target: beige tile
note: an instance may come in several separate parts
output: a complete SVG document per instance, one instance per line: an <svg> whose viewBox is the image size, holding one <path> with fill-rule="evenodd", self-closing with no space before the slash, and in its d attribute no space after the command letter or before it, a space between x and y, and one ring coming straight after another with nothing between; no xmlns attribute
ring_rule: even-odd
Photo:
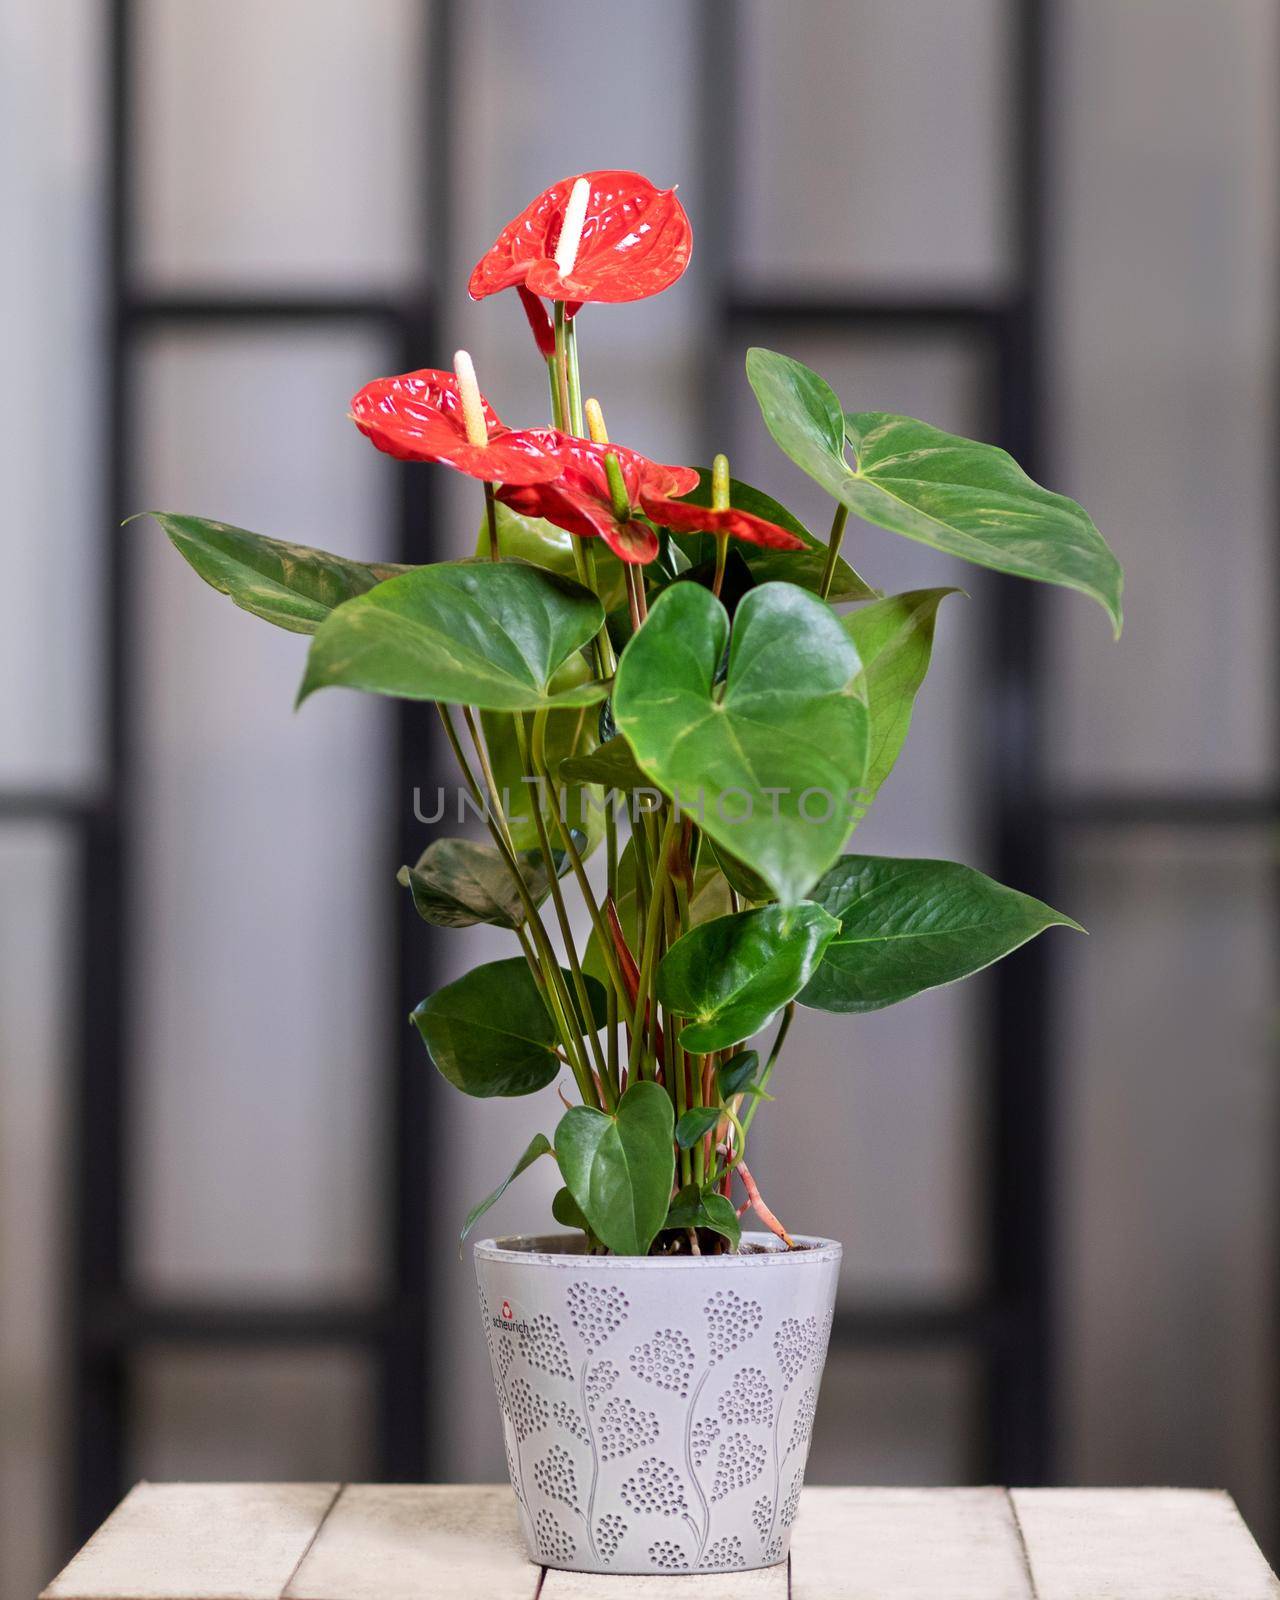
<svg viewBox="0 0 1280 1600"><path fill-rule="evenodd" d="M1033 1600L1013 1516L1004 1490L996 1488L935 1489L811 1488L804 1490L792 1538L792 1600L986 1600Z"/></svg>
<svg viewBox="0 0 1280 1600"><path fill-rule="evenodd" d="M42 1600L278 1600L338 1493L338 1484L141 1484L137 1485L46 1592Z"/></svg>
<svg viewBox="0 0 1280 1600"><path fill-rule="evenodd" d="M1230 1497L1222 1492L1172 1489L1064 1490L1012 1490L1038 1600L1276 1600L1280 1589Z"/></svg>
<svg viewBox="0 0 1280 1600"><path fill-rule="evenodd" d="M346 1486L287 1590L288 1600L473 1600L534 1600L541 1570L528 1560L519 1531L514 1500L509 1486L419 1485Z"/></svg>

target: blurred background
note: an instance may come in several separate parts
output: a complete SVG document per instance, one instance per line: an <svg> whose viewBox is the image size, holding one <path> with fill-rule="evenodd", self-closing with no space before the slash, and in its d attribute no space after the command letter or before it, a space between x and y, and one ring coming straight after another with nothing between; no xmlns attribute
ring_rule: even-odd
<svg viewBox="0 0 1280 1600"><path fill-rule="evenodd" d="M543 420L545 380L513 296L469 306L462 285L498 228L549 181L587 167L633 167L681 189L697 241L690 273L659 300L582 314L583 372L617 439L673 461L729 450L735 470L826 530L822 497L767 441L741 371L748 344L778 346L821 370L851 409L899 410L1009 446L1046 483L1085 502L1130 571L1123 642L1085 600L978 573L872 528L850 527L849 559L886 589L960 581L971 598L948 602L908 750L858 840L867 851L956 857L1059 905L1090 927L1088 940L1056 930L987 976L849 1025L809 1013L758 1131L757 1177L791 1227L841 1236L846 1266L810 1481L1191 1484L1229 1488L1274 1560L1280 1550L1280 1240L1277 1236L1276 486L1280 12L1272 0L712 0L676 5L503 0L0 0L4 556L0 645L0 1598L27 1600L134 1478L500 1478L501 1445L458 1224L557 1105L468 1103L437 1081L405 1020L410 1005L496 943L414 926L392 877L426 842L411 793L452 779L418 713L335 693L291 713L305 642L239 613L189 572L152 523L117 524L144 506L190 511L357 556L417 560L469 550L478 497L376 454L344 418L348 397L368 378L471 352L504 418ZM541 1225L551 1180L535 1169L492 1215L498 1231Z"/></svg>

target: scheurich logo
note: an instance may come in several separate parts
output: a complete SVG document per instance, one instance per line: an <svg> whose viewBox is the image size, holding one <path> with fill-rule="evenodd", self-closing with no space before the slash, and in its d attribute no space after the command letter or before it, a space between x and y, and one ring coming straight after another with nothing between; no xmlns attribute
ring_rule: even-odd
<svg viewBox="0 0 1280 1600"><path fill-rule="evenodd" d="M518 1320L509 1300L503 1299L498 1313L491 1314L491 1321L493 1328L505 1334L521 1335L529 1332L529 1324L523 1320Z"/></svg>

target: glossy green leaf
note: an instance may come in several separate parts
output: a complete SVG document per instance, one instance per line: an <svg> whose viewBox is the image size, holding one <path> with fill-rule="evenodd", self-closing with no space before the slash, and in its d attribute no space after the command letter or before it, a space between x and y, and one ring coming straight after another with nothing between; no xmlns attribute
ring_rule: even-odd
<svg viewBox="0 0 1280 1600"><path fill-rule="evenodd" d="M656 989L660 1002L671 1012L691 1020L681 1031L680 1042L683 1049L700 1054L725 1048L757 1032L808 983L828 943L839 931L840 923L820 905L804 901L792 907L768 906L716 919L691 930L673 944L659 964Z"/></svg>
<svg viewBox="0 0 1280 1600"><path fill-rule="evenodd" d="M620 661L613 699L614 716L643 770L719 844L761 875L783 902L795 903L837 857L852 825L867 758L868 716L856 650L829 605L789 583L766 583L746 596L737 611L722 694L717 679L729 635L729 618L714 596L695 584L677 583L661 595Z"/></svg>
<svg viewBox="0 0 1280 1600"><path fill-rule="evenodd" d="M959 591L948 587L913 591L881 599L847 614L841 620L846 632L853 641L861 659L870 720L868 764L861 812L865 812L898 758L909 729L915 697L929 667L938 608L945 597Z"/></svg>
<svg viewBox="0 0 1280 1600"><path fill-rule="evenodd" d="M407 698L473 705L486 710L534 710L553 705L582 706L598 702L607 692L606 685L585 682L553 694L553 676L597 632L604 614L596 597L573 583L521 562L449 562L417 569L390 580L339 607L318 629L312 642L299 702L322 687L337 685Z"/></svg>
<svg viewBox="0 0 1280 1600"><path fill-rule="evenodd" d="M151 512L181 555L204 580L248 612L289 631L311 635L335 608L387 579L415 569L391 564L366 564L303 545L276 540L202 517Z"/></svg>
<svg viewBox="0 0 1280 1600"><path fill-rule="evenodd" d="M617 1255L645 1255L666 1219L674 1176L673 1111L667 1092L650 1080L630 1085L612 1114L581 1105L570 1108L561 1119L556 1132L556 1149L565 1183L596 1236Z"/></svg>
<svg viewBox="0 0 1280 1600"><path fill-rule="evenodd" d="M651 788L650 780L640 769L626 740L620 736L616 736L586 753L579 752L560 761L559 770L561 780L599 785L606 790L612 789L622 793L638 788Z"/></svg>
<svg viewBox="0 0 1280 1600"><path fill-rule="evenodd" d="M759 1067L759 1057L756 1051L748 1049L737 1052L717 1069L716 1078L718 1092L722 1101L727 1101L744 1092L753 1082Z"/></svg>
<svg viewBox="0 0 1280 1600"><path fill-rule="evenodd" d="M675 1134L677 1146L682 1149L690 1149L715 1127L723 1114L718 1106L697 1106L684 1112L677 1121Z"/></svg>
<svg viewBox="0 0 1280 1600"><path fill-rule="evenodd" d="M828 944L818 969L799 997L804 1005L833 1012L864 1012L886 1007L923 991L957 981L995 962L1052 925L1083 931L1076 922L1032 897L1007 888L968 866L942 861L849 855L840 861L816 886L812 896L840 922L840 931Z"/></svg>
<svg viewBox="0 0 1280 1600"><path fill-rule="evenodd" d="M516 847L532 849L540 843L534 816L535 804L539 802L553 847L561 842L555 819L555 804L548 784L526 782L532 775L524 765L513 714L487 711L480 716L496 782ZM548 712L544 747L549 771L555 774L568 757L588 754L597 748L598 706L582 705ZM560 782L560 815L582 837L579 842L583 855L589 855L604 834L603 790L580 781ZM555 697L568 698L568 691L591 683L594 673L586 656L580 652L570 657L551 679L550 690ZM531 719L525 716L526 727L531 733Z"/></svg>
<svg viewBox="0 0 1280 1600"><path fill-rule="evenodd" d="M804 551L777 550L736 540L731 543L744 559L756 582L788 581L814 593L819 592L827 560L827 545L781 504L763 492L737 480L730 479L730 505L774 523L804 540L807 547ZM834 602L854 601L872 598L877 593L843 558L838 555L828 598ZM715 559L715 538L708 534L672 534L672 540L693 565ZM700 469L699 487L682 499L695 505L711 506L711 469Z"/></svg>
<svg viewBox="0 0 1280 1600"><path fill-rule="evenodd" d="M459 1254L463 1244L477 1222L501 1197L511 1183L539 1158L544 1155L554 1155L554 1149L544 1134L538 1133L532 1139L512 1169L497 1187L473 1207L466 1219L459 1238Z"/></svg>
<svg viewBox="0 0 1280 1600"><path fill-rule="evenodd" d="M590 1226L567 1188L561 1186L553 1197L551 1208L553 1219L563 1226L582 1231L590 1235Z"/></svg>
<svg viewBox="0 0 1280 1600"><path fill-rule="evenodd" d="M531 1093L554 1081L563 1063L556 1052L557 1034L551 1015L524 959L517 957L481 965L420 1003L411 1015L440 1074L462 1091L475 1097L516 1096ZM605 1021L606 996L597 981L586 979L597 1027Z"/></svg>
<svg viewBox="0 0 1280 1600"><path fill-rule="evenodd" d="M720 869L727 881L740 897L751 903L763 903L774 899L773 889L759 875L721 846L710 840L710 848Z"/></svg>
<svg viewBox="0 0 1280 1600"><path fill-rule="evenodd" d="M581 548L582 540L542 519L525 516L498 501L496 507L501 557L527 562L574 582L579 582L574 553L575 541ZM594 541L597 594L601 595L606 611L626 602L626 582L622 564L600 541ZM477 535L475 554L478 559L489 559L487 520L482 520Z"/></svg>
<svg viewBox="0 0 1280 1600"><path fill-rule="evenodd" d="M736 1250L741 1236L741 1225L733 1204L723 1195L715 1191L701 1192L693 1183L680 1189L671 1204L665 1224L665 1229L678 1229L705 1228L724 1236Z"/></svg>
<svg viewBox="0 0 1280 1600"><path fill-rule="evenodd" d="M747 355L747 372L767 427L781 449L831 495L861 519L987 568L1075 589L1098 601L1111 616L1117 637L1122 623L1123 570L1086 512L1073 501L1036 485L1005 450L950 434L914 419L881 412L844 413L839 434L834 429L841 405L825 382L802 364L775 352L755 347Z"/></svg>
<svg viewBox="0 0 1280 1600"><path fill-rule="evenodd" d="M510 867L495 846L463 839L442 838L431 842L413 867L401 867L396 880L410 889L416 910L425 921L437 926L461 928L483 923L514 930L526 921L524 907ZM517 859L524 881L536 905L549 893L549 877L540 850L518 851Z"/></svg>

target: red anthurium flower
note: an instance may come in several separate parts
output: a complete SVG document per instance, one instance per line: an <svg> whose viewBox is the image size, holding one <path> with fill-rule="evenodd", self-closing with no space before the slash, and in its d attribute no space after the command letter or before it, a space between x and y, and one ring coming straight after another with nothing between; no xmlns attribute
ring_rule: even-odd
<svg viewBox="0 0 1280 1600"><path fill-rule="evenodd" d="M688 493L698 484L696 469L661 464L623 446L598 444L549 429L532 429L525 436L545 450L557 452L563 470L556 480L523 487L504 485L498 497L522 514L540 517L582 538L601 537L620 560L635 564L647 564L658 555L659 543L653 528L639 518L650 502L665 505L671 496ZM605 458L611 453L618 463L628 515L620 518L615 509Z"/></svg>
<svg viewBox="0 0 1280 1600"><path fill-rule="evenodd" d="M469 295L477 300L511 287L523 286L536 295L571 302L619 303L642 299L661 292L677 280L689 264L692 228L674 190L660 190L636 172L594 171L581 175L588 186L584 215L572 197L578 178L570 177L550 186L505 228L474 269L469 284ZM570 229L563 229L568 212Z"/></svg>
<svg viewBox="0 0 1280 1600"><path fill-rule="evenodd" d="M645 512L654 522L675 532L687 533L700 532L720 536L726 535L759 545L779 549L793 550L805 548L804 541L789 531L755 514L730 508L719 511L675 499L659 499L651 497L645 500Z"/></svg>
<svg viewBox="0 0 1280 1600"><path fill-rule="evenodd" d="M375 380L364 387L351 401L351 414L359 429L381 450L403 461L441 461L473 477L492 482L527 485L554 478L563 470L557 455L525 433L505 428L491 406L476 392L485 440L473 444L458 380L453 372L425 368L408 374Z"/></svg>

